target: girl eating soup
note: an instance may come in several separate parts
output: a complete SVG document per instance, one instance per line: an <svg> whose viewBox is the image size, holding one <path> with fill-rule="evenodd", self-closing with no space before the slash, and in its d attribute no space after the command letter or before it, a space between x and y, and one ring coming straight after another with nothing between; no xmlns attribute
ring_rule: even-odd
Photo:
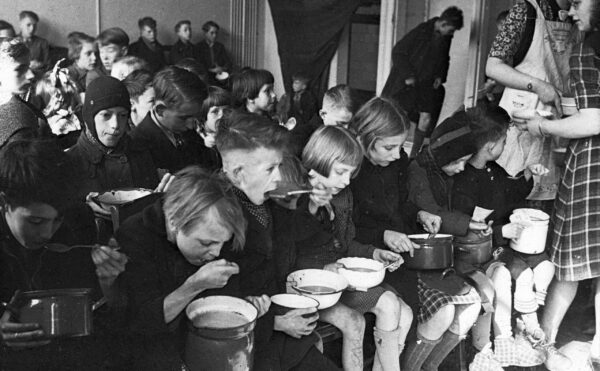
<svg viewBox="0 0 600 371"><path fill-rule="evenodd" d="M342 257L355 256L377 260L385 265L392 264L391 270L396 269L402 262L400 255L394 252L359 243L355 239L355 228L352 220L353 202L352 193L349 187L350 181L362 162L362 151L358 142L345 128L331 126L323 126L312 135L303 152L302 157L305 168L310 169L308 174L310 183L315 190L310 196L299 199L297 211L297 237L295 242L297 247L296 269L321 268L336 271L341 267L336 261ZM373 330L377 349L373 369L380 370L400 370L399 356L403 348L404 341L412 320L412 313L409 308L390 287L379 285L365 292L357 291L348 291L343 294L339 303L332 307L320 312L320 319L341 329L344 335L343 356L344 369L362 369L362 332L356 330L357 323L364 326L363 313L370 312L376 315L376 325Z"/></svg>

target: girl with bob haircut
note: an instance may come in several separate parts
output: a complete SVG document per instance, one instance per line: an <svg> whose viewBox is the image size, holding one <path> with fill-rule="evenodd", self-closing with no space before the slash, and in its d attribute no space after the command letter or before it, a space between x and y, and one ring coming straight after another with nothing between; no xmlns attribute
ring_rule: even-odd
<svg viewBox="0 0 600 371"><path fill-rule="evenodd" d="M251 113L268 114L276 100L276 97L273 91L274 78L270 71L258 69L247 69L232 77L232 94L234 107Z"/></svg>
<svg viewBox="0 0 600 371"><path fill-rule="evenodd" d="M312 135L304 149L302 156L303 163L308 171L309 181L313 188L327 191L325 195L312 194L299 200L298 204L297 227L303 231L297 234L295 244L302 247L297 250L296 269L322 268L336 272L341 266L335 262L340 258L357 256L380 261L385 265L392 264L389 270L395 270L403 263L400 255L391 251L360 243L355 240L356 231L352 220L353 208L353 197L349 185L351 179L360 168L363 156L361 146L352 134L342 127L330 126L322 126ZM399 357L403 347L404 341L412 320L412 314L408 306L398 297L393 289L385 285L380 285L365 291L345 292L337 305L329 309L320 312L320 319L330 323L341 329L344 336L342 358L345 369L362 369L362 336L364 332L363 313L370 312L376 315L376 326L373 330L377 349L373 370L400 370Z"/></svg>

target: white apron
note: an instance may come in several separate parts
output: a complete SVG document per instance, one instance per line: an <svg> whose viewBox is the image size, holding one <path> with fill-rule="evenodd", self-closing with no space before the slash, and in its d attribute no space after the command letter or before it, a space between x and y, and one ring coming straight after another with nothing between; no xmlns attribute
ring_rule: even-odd
<svg viewBox="0 0 600 371"><path fill-rule="evenodd" d="M548 82L565 95L570 95L569 76L569 59L572 47L582 39L582 33L569 23L545 20L543 13L535 0L527 0L536 10L536 18L533 38L528 51L523 60L515 69L523 73L542 80ZM508 131L505 149L497 161L510 175L514 176L531 164L541 163L551 171L543 177L534 177L534 187L527 199L534 200L550 200L555 198L560 177L560 170L555 164L552 158L553 138L538 138L533 136L526 131L520 131L517 127L511 126ZM534 109L550 111L556 115L557 111L553 106L543 104L535 93L527 91L518 90L506 87L499 104L503 108L512 116L515 111L527 109Z"/></svg>

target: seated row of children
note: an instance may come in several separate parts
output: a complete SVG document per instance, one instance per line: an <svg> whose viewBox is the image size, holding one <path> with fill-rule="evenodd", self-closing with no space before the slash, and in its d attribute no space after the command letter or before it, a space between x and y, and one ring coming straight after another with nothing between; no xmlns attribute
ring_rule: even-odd
<svg viewBox="0 0 600 371"><path fill-rule="evenodd" d="M530 339L544 342L534 315L538 303L543 305L546 259L509 254L481 267L466 267L458 274L441 277L439 272L414 271L403 267L401 255L418 248L406 235L423 230L432 233L493 233L497 247L518 235L519 228L505 221L511 207L523 201L531 174L542 173L536 166L514 181L492 164L502 150L509 120L504 112L475 109L457 113L436 127L430 143L411 164L402 148L408 134L409 121L396 104L384 98L373 98L355 113L348 87L333 87L324 97L322 108L314 120L285 128L269 116L274 104L273 77L268 71L249 69L233 79L231 94L217 87L208 88L193 72L169 66L136 86L138 92L153 89L154 101L140 123L130 125L132 102L126 83L102 75L87 86L81 113L82 130L75 144L64 153L55 151L53 143L36 140L40 119L33 107L15 97L27 83L28 50L11 40L0 43L0 68L19 70L18 79L1 73L2 103L0 109L12 114L2 138L2 190L5 194L3 238L10 247L2 248L10 279L3 280L2 301L8 301L16 290L59 287L55 277L35 281L38 254L52 257L50 272L71 255L51 251L46 247L62 224L75 236L59 242L72 244L89 219L65 206L94 211L97 218L106 220L107 212L93 200L97 192L124 187L143 187L166 193L163 198L124 222L116 233L117 252L109 230L97 242L107 245L92 250L85 264L57 269L67 276L59 285L74 287L90 284L109 300L110 316L129 319L124 336L136 357L124 361L145 369L162 369L181 364L182 334L185 329L185 306L198 295L212 295L215 289L251 299L263 312L256 334L256 369L306 367L328 369L334 366L316 350L315 321L317 317L341 329L343 336L342 363L345 370L363 369L362 344L366 312L375 313L376 354L373 369L435 370L470 330L480 315L482 296L466 277L475 271L484 270L495 285L497 299L491 352L490 314L482 315L475 339L483 355L475 360L503 366L540 364L553 349L549 344L542 351L533 349L528 340L512 337L510 287L507 272L516 280L515 306L519 303ZM364 256L393 265L383 284L366 292L348 291L337 305L325 311L293 311L280 317L268 312L269 296L285 290L285 277L293 270L309 267L337 270L336 259L345 256ZM0 327L10 362L37 362L55 353L70 352L77 367L97 359L87 354L101 351L119 354L114 328L93 338L104 345L36 342L42 335L36 325L16 323L6 311ZM312 194L278 205L265 196L283 179L312 186ZM470 219L475 205L495 209L494 226ZM11 351L32 344L42 357L27 357L25 352ZM87 282L68 275L66 268L88 275ZM415 313L416 337L406 338ZM486 185L473 191L474 176ZM62 175L65 164L74 173ZM453 182L469 162L468 171Z"/></svg>

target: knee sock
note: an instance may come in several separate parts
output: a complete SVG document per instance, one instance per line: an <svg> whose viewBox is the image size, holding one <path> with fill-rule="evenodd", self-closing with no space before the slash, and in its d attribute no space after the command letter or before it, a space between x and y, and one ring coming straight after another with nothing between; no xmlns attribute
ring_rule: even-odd
<svg viewBox="0 0 600 371"><path fill-rule="evenodd" d="M414 133L413 144L410 155L411 159L412 158L416 157L420 150L426 136L426 133L416 128Z"/></svg>
<svg viewBox="0 0 600 371"><path fill-rule="evenodd" d="M446 331L442 337L442 339L435 347L427 358L422 366L422 371L437 371L439 366L448 355L460 342L466 336L461 336L454 333L450 331Z"/></svg>
<svg viewBox="0 0 600 371"><path fill-rule="evenodd" d="M374 361L373 370L394 371L400 371L400 363L398 349L398 340L400 331L400 327L392 331L384 331L374 327L374 337L376 348L376 353Z"/></svg>
<svg viewBox="0 0 600 371"><path fill-rule="evenodd" d="M442 336L438 339L434 340L430 340L419 337L416 341L411 342L408 347L402 365L402 370L407 371L421 371L422 366L423 364L434 348L442 339Z"/></svg>

